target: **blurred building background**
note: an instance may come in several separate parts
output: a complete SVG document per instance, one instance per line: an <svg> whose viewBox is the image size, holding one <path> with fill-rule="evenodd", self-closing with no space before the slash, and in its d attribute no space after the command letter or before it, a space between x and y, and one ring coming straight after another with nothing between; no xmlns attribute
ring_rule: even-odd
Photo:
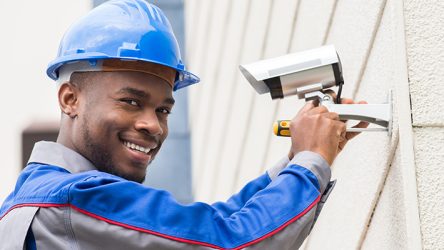
<svg viewBox="0 0 444 250"><path fill-rule="evenodd" d="M348 144L333 166L333 176L338 182L309 238L305 243L303 249L440 249L444 249L444 103L438 100L444 92L444 28L444 1L398 0L357 1L353 0L221 0L217 1L189 0L186 4L187 50L191 69L202 78L202 83L190 88L190 116L192 136L193 190L197 200L213 201L226 198L289 152L290 139L272 136L272 124L276 119L291 119L304 103L295 97L273 102L269 95L259 96L240 74L237 65L333 43L342 59L345 82L343 96L375 103L386 103L388 91L392 88L394 96L394 113L393 136L383 132L362 134Z"/></svg>
<svg viewBox="0 0 444 250"><path fill-rule="evenodd" d="M303 249L444 249L444 114L444 103L438 100L444 92L444 62L443 1L395 0L356 1L352 0L218 0L159 0L154 2L170 17L182 48L186 48L186 58L191 70L202 78L202 83L174 95L178 101L170 121L170 136L148 173L147 185L168 189L182 202L197 200L211 202L225 199L288 153L290 140L272 136L271 127L274 120L292 118L304 103L295 97L273 102L269 96L258 96L239 72L237 65L333 43L342 59L345 81L344 96L373 103L384 103L391 88L394 96L394 114L393 135L389 138L386 133L369 133L361 135L349 143L333 166L333 177L339 181L310 236L304 244ZM0 61L0 83L3 88L0 99L2 140L0 148L3 161L0 174L0 203L13 188L26 151L25 138L29 141L50 137L57 133L59 113L55 84L45 75L46 65L55 57L59 42L64 32L71 23L104 0L50 0L46 1L0 1L0 27L3 33L0 43L3 57Z"/></svg>
<svg viewBox="0 0 444 250"><path fill-rule="evenodd" d="M22 168L22 132L28 138L36 138L41 134L52 136L57 129L60 116L55 85L45 74L47 64L56 56L58 44L64 32L71 23L90 9L92 5L91 0L70 1L66 0L36 1L2 1L0 3L0 28L2 35L0 42L0 48L2 48L2 58L0 62L0 84L2 88L0 101L2 141L0 145L0 155L2 160L0 178L0 201L2 202L13 189L19 172Z"/></svg>

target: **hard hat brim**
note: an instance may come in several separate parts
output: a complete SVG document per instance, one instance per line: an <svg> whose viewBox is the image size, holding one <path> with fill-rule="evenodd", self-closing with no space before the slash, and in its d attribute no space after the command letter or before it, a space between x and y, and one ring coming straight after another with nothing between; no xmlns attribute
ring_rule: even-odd
<svg viewBox="0 0 444 250"><path fill-rule="evenodd" d="M139 58L135 58L127 57L129 58L115 57L110 57L101 53L88 53L88 57L83 55L80 59L78 54L71 56L67 56L61 57L49 63L46 73L52 79L56 81L59 77L59 72L60 67L66 64L74 63L80 61L88 61L93 67L97 62L99 60L116 59L126 61L124 60L133 61L139 61L152 63L162 65L173 69L177 71L177 75L175 81L173 89L174 91L200 82L200 78L192 73L182 69L181 67L173 67L161 63L148 60L142 60Z"/></svg>

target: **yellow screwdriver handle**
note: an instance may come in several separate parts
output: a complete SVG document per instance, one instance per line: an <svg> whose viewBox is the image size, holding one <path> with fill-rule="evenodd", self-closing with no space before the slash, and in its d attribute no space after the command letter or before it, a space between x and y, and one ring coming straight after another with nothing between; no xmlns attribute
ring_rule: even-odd
<svg viewBox="0 0 444 250"><path fill-rule="evenodd" d="M274 122L273 126L274 134L278 136L290 137L291 136L290 129L290 120L279 120L275 122Z"/></svg>

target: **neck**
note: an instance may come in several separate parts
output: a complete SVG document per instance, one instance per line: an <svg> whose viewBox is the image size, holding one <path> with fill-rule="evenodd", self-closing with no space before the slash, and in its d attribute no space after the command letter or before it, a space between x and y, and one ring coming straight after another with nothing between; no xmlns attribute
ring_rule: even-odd
<svg viewBox="0 0 444 250"><path fill-rule="evenodd" d="M59 133L56 142L77 152L76 148L74 145L70 131L72 131L71 126L72 124L63 117L62 116L62 120L61 120Z"/></svg>

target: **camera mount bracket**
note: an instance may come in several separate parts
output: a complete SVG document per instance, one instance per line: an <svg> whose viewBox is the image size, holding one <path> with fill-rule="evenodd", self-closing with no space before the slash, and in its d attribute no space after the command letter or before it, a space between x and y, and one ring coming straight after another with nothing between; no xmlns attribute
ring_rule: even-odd
<svg viewBox="0 0 444 250"><path fill-rule="evenodd" d="M335 104L332 96L324 93L319 90L311 92L305 92L305 101L313 100L317 100L331 112L336 112L341 120L354 120L365 121L370 123L379 125L381 127L371 128L347 128L347 132L364 132L387 131L389 136L391 136L392 130L392 121L393 117L392 110L393 101L392 94L392 90L389 90L387 103L381 104Z"/></svg>

